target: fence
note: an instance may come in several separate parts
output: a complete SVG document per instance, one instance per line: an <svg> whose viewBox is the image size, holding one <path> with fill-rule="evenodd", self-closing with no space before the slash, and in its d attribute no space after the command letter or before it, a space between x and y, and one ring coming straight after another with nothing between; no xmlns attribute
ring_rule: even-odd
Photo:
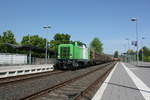
<svg viewBox="0 0 150 100"><path fill-rule="evenodd" d="M26 65L16 66L12 66L6 67L6 66L4 67L0 67L0 78L8 77L13 76L23 75L28 74L38 73L42 72L53 71L53 65L51 64L45 64L41 65Z"/></svg>
<svg viewBox="0 0 150 100"><path fill-rule="evenodd" d="M4 53L0 53L0 66L3 66L10 65L8 66L13 65L24 65L29 64L29 56L28 56L24 54L16 54ZM40 64L45 64L45 58L41 58L33 57L31 59L31 64L37 65ZM55 58L48 58L47 64L54 64L56 60Z"/></svg>
<svg viewBox="0 0 150 100"><path fill-rule="evenodd" d="M32 57L32 62L31 60L32 64L45 64L46 60L45 62L45 58L42 58ZM47 63L48 64L55 64L56 60L55 58L48 58Z"/></svg>
<svg viewBox="0 0 150 100"><path fill-rule="evenodd" d="M32 57L32 65L26 65L29 64L29 57L27 55L21 54L16 54L4 53L0 53L0 78L8 77L13 76L21 75L30 74L44 72L48 71L52 71L53 69L53 64L55 63L55 59L54 58L50 58L49 57L48 62L49 63L45 64L45 58L40 58Z"/></svg>
<svg viewBox="0 0 150 100"><path fill-rule="evenodd" d="M18 65L23 64L27 64L27 55L21 54L14 54L4 53L0 53L0 65L16 65L20 64Z"/></svg>

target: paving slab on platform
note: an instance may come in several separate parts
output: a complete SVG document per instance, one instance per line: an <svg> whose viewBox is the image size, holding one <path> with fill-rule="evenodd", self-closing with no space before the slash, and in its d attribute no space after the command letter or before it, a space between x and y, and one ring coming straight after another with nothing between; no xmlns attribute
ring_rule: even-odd
<svg viewBox="0 0 150 100"><path fill-rule="evenodd" d="M150 83L139 79L143 77L139 77L140 75L141 74L136 75L138 72L131 71L136 68L135 66L128 64L126 64L119 62L112 71L107 78L95 95L92 100L150 100L150 89L147 84L149 84Z"/></svg>
<svg viewBox="0 0 150 100"><path fill-rule="evenodd" d="M138 63L136 62L132 62L132 64L138 67L143 67L150 68L150 62L143 62L139 61Z"/></svg>
<svg viewBox="0 0 150 100"><path fill-rule="evenodd" d="M124 64L138 77L149 87L150 87L150 68L144 67L137 67L133 65L126 63Z"/></svg>

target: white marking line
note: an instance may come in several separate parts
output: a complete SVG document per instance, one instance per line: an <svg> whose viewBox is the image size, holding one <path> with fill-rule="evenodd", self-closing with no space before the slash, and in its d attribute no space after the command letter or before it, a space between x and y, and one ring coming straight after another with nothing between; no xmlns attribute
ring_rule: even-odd
<svg viewBox="0 0 150 100"><path fill-rule="evenodd" d="M103 83L100 88L96 93L92 99L93 100L100 100L101 99L104 92L108 84L107 84L111 78L113 73L115 70L118 64L118 62L110 73L109 75Z"/></svg>
<svg viewBox="0 0 150 100"><path fill-rule="evenodd" d="M140 70L140 68L128 68L131 69L136 70Z"/></svg>
<svg viewBox="0 0 150 100"><path fill-rule="evenodd" d="M141 80L128 68L126 66L124 63L121 63L127 72L129 76L130 76L134 83L137 87L143 96L145 100L150 100L150 88Z"/></svg>

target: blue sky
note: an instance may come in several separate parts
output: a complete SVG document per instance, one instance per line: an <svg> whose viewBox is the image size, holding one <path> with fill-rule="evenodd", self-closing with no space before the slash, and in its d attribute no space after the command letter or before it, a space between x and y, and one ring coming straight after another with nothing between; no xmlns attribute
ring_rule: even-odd
<svg viewBox="0 0 150 100"><path fill-rule="evenodd" d="M29 34L33 35L37 34L43 37L46 37L50 40L52 39L55 33L67 33L71 35L73 40L78 40L83 42L89 44L94 37L98 37L103 42L104 46L104 52L111 54L116 50L123 52L127 49L127 42L124 38L128 38L131 40L135 40L135 23L130 21L130 18L134 17L138 17L138 30L140 38L142 36L146 37L144 44L150 48L150 1L148 0L0 0L0 34L6 30L11 30L14 32L17 41L21 41L23 36ZM45 35L46 31L41 28L45 25L51 25L52 27L48 32L47 36ZM129 47L133 48L132 46Z"/></svg>

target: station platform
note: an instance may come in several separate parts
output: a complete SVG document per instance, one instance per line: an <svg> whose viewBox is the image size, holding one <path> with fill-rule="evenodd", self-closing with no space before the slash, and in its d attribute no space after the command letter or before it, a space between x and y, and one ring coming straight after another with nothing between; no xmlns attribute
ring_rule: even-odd
<svg viewBox="0 0 150 100"><path fill-rule="evenodd" d="M9 66L1 66L0 69L0 78L2 78L14 76L21 75L30 74L44 72L49 71L53 71L54 67L53 69L53 64L43 64L39 65L23 65Z"/></svg>
<svg viewBox="0 0 150 100"><path fill-rule="evenodd" d="M92 99L93 100L150 100L150 68L139 67L126 63L118 62L110 73L109 75L103 83L95 95Z"/></svg>
<svg viewBox="0 0 150 100"><path fill-rule="evenodd" d="M143 62L139 61L138 63L136 62L132 62L130 63L138 67L146 67L150 68L150 62Z"/></svg>

